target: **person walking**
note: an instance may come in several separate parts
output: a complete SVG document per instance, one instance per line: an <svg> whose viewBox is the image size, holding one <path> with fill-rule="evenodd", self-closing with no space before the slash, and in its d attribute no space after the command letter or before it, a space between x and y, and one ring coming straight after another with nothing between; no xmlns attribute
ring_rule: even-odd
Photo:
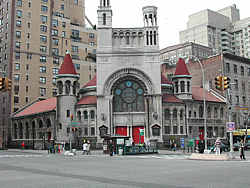
<svg viewBox="0 0 250 188"><path fill-rule="evenodd" d="M87 142L84 142L83 145L83 154L82 152L83 156L85 154L87 154L87 149L88 145Z"/></svg>
<svg viewBox="0 0 250 188"><path fill-rule="evenodd" d="M216 153L216 155L220 155L220 151L221 143L220 137L219 139L218 137L215 143Z"/></svg>
<svg viewBox="0 0 250 188"><path fill-rule="evenodd" d="M242 159L246 160L245 155L244 148L245 146L243 138L240 143L240 157L241 161Z"/></svg>
<svg viewBox="0 0 250 188"><path fill-rule="evenodd" d="M86 147L87 155L91 154L90 153L90 141L87 141L87 149Z"/></svg>

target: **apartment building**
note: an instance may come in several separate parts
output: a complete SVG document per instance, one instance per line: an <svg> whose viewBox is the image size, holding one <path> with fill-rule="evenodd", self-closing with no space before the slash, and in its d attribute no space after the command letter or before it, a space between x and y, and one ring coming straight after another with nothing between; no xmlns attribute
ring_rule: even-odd
<svg viewBox="0 0 250 188"><path fill-rule="evenodd" d="M1 105L0 110L0 126L2 129L0 133L1 137L5 137L4 144L6 144L8 132L7 128L10 114L19 110L38 98L45 99L51 97L57 93L55 77L58 73L60 65L63 61L66 51L70 51L76 70L80 75L79 84L82 85L93 78L96 72L95 55L97 33L94 29L86 27L85 18L85 4L84 0L69 0L65 1L59 0L0 0L0 69L2 76L6 76L12 80L12 91L1 93L0 98Z"/></svg>
<svg viewBox="0 0 250 188"><path fill-rule="evenodd" d="M179 32L180 39L180 43L189 42L193 42L197 43L213 48L216 53L224 52L233 54L239 56L250 58L250 47L249 43L250 39L250 18L240 19L240 11L234 3L232 6L229 6L217 11L207 9L193 14L189 16L189 19L187 25L187 29Z"/></svg>

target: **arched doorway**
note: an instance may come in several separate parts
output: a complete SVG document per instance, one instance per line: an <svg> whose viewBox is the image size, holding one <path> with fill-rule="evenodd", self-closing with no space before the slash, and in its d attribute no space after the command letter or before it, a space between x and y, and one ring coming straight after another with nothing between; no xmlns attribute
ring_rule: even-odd
<svg viewBox="0 0 250 188"><path fill-rule="evenodd" d="M141 81L136 78L131 76L127 76L120 79L114 84L112 88L113 102L113 108L114 118L125 119L127 120L118 123L117 124L115 120L115 134L123 136L132 136L134 144L144 143L144 134L139 134L144 131L145 124L142 121L140 125L134 123L133 119L137 117L141 111L141 115L145 113L145 99L144 97L147 90L145 84ZM132 130L132 135L131 133Z"/></svg>

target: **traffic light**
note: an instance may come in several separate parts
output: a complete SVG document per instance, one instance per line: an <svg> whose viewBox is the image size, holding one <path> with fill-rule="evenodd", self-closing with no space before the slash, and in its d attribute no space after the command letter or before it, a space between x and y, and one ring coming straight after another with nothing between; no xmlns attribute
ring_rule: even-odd
<svg viewBox="0 0 250 188"><path fill-rule="evenodd" d="M223 89L225 90L229 88L230 86L230 78L229 77L223 76Z"/></svg>
<svg viewBox="0 0 250 188"><path fill-rule="evenodd" d="M2 78L1 76L0 81L0 91L5 89L5 78Z"/></svg>
<svg viewBox="0 0 250 188"><path fill-rule="evenodd" d="M223 84L222 80L223 82L222 78L223 80L222 76L217 76L215 79L215 85L216 89L221 90L219 91L223 91Z"/></svg>
<svg viewBox="0 0 250 188"><path fill-rule="evenodd" d="M12 81L10 79L6 78L5 79L5 90L7 90L11 91L12 83Z"/></svg>

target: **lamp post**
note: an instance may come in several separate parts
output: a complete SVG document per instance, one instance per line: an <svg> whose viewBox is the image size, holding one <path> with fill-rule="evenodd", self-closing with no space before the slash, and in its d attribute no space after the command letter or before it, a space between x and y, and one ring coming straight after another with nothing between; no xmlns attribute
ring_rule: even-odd
<svg viewBox="0 0 250 188"><path fill-rule="evenodd" d="M194 59L197 60L200 66L202 73L202 79L203 95L203 109L204 125L204 134L205 146L205 150L207 150L207 132L206 117L206 100L205 95L206 97L205 90L205 74L203 66L199 58L195 56L191 55L193 56L189 56L192 57L196 58Z"/></svg>

